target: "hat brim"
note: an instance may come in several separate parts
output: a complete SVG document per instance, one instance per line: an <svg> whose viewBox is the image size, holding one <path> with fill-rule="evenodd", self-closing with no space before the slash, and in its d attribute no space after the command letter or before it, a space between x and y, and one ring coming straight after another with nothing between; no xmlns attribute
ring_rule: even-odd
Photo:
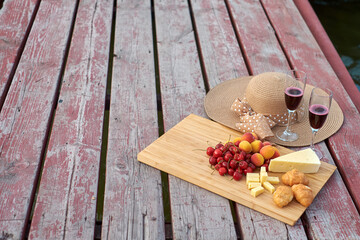
<svg viewBox="0 0 360 240"><path fill-rule="evenodd" d="M235 125L239 120L238 114L229 109L236 98L243 98L247 86L253 76L247 76L226 81L212 88L207 94L204 101L205 112L207 113L208 117L217 122L233 129L238 130ZM299 135L298 140L291 142L285 142L275 137L268 138L269 141L280 145L294 147L307 146L311 144L312 134L310 124L308 120L308 104L311 92L311 90L315 87L307 84L304 95L305 115L301 121L291 125L291 130ZM342 111L337 102L333 99L331 107L328 116L324 125L318 132L313 143L317 143L322 141L329 137L338 131L343 124L344 118ZM276 126L272 128L274 134L278 131L286 129L284 128L286 127Z"/></svg>

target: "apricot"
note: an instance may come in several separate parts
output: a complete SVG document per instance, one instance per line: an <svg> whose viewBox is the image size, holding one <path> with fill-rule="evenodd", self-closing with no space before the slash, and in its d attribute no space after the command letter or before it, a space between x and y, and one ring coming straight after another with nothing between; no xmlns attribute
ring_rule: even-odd
<svg viewBox="0 0 360 240"><path fill-rule="evenodd" d="M259 138L256 133L251 132L252 135L254 136L255 140L259 140Z"/></svg>
<svg viewBox="0 0 360 240"><path fill-rule="evenodd" d="M259 153L254 153L251 157L251 162L257 167L259 167L263 165L264 163L264 157Z"/></svg>
<svg viewBox="0 0 360 240"><path fill-rule="evenodd" d="M249 153L252 152L252 148L251 144L247 141L241 141L239 145L239 149L245 152L245 153Z"/></svg>
<svg viewBox="0 0 360 240"><path fill-rule="evenodd" d="M272 145L270 142L266 141L264 141L263 144L263 146L270 145Z"/></svg>
<svg viewBox="0 0 360 240"><path fill-rule="evenodd" d="M263 143L259 140L254 140L251 144L252 148L252 152L254 153L258 153L263 146Z"/></svg>
<svg viewBox="0 0 360 240"><path fill-rule="evenodd" d="M269 159L273 157L271 156L273 156L275 152L274 147L270 145L267 145L265 146L260 149L260 153L265 159Z"/></svg>
<svg viewBox="0 0 360 240"><path fill-rule="evenodd" d="M273 156L271 157L272 159L280 156L280 154L279 150L275 147L273 147L275 152Z"/></svg>
<svg viewBox="0 0 360 240"><path fill-rule="evenodd" d="M241 138L242 141L249 141L247 142L252 143L255 139L255 138L252 133L248 132L247 132L243 134Z"/></svg>
<svg viewBox="0 0 360 240"><path fill-rule="evenodd" d="M235 144L237 142L241 142L241 137L236 137L232 142Z"/></svg>

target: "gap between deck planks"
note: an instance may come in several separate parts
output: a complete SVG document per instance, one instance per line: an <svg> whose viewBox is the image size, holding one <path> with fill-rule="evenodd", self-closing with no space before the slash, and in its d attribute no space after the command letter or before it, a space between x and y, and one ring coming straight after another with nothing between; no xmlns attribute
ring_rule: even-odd
<svg viewBox="0 0 360 240"><path fill-rule="evenodd" d="M113 6L111 1L100 2L96 0L81 1L76 15L73 35L59 99L53 126L36 205L29 235L29 239L53 238L76 239L80 238L87 239L94 238L94 232L96 213L96 201L98 184L102 137L109 55Z"/></svg>
<svg viewBox="0 0 360 240"><path fill-rule="evenodd" d="M1 110L13 78L25 45L28 35L30 31L40 3L40 0L7 0L3 7L4 2L2 0L1 3L2 7L0 11L0 49L2 54L0 56L0 110Z"/></svg>
<svg viewBox="0 0 360 240"><path fill-rule="evenodd" d="M149 0L137 1L125 0L127 1L117 1L115 36L113 71L110 111L108 148L107 155L107 169L102 229L102 238L107 239L165 239L165 234L160 171L139 163L136 154L158 137L157 106L154 61L154 56L151 14L151 5Z"/></svg>
<svg viewBox="0 0 360 240"><path fill-rule="evenodd" d="M52 114L61 75L64 57L66 51L75 5L68 3L67 8L61 8L66 5L63 1L50 2L42 1L27 41L4 105L0 114L0 121L3 122L0 138L2 167L8 168L1 177L1 186L0 199L7 199L6 203L2 201L0 228L4 232L12 234L14 238L24 237L25 230L30 213L41 162L45 149Z"/></svg>
<svg viewBox="0 0 360 240"><path fill-rule="evenodd" d="M165 131L169 129L186 116L191 113L195 113L199 115L205 116L203 109L202 101L205 94L204 80L203 80L195 38L187 1L164 1L160 2L155 2L155 11L159 58L160 82ZM175 239L180 238L194 238L196 237L206 239L219 237L218 238L232 239L236 238L236 234L228 200L185 182L172 176L169 176L169 181L173 230L173 236Z"/></svg>

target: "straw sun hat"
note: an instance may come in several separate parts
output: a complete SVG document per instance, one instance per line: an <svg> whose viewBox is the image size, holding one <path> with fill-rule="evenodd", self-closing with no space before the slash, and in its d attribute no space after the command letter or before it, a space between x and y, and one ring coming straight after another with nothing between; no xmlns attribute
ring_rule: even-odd
<svg viewBox="0 0 360 240"><path fill-rule="evenodd" d="M284 88L285 80L289 76L283 73L271 72L267 72L254 76L243 77L223 82L209 91L205 98L204 105L206 113L211 119L231 128L242 132L247 131L254 131L255 120L250 121L256 117L261 118L263 122L267 122L266 127L269 126L274 136L277 131L285 129L288 115L285 100ZM292 142L285 142L280 140L276 137L266 137L270 141L285 146L305 146L310 145L312 136L311 129L308 118L308 107L311 91L314 87L307 83L304 93L303 99L300 105L297 109L291 120L291 130L295 132L299 135L299 139ZM315 139L315 143L322 141L337 132L344 120L343 114L337 102L333 99L329 114L324 125L318 132Z"/></svg>

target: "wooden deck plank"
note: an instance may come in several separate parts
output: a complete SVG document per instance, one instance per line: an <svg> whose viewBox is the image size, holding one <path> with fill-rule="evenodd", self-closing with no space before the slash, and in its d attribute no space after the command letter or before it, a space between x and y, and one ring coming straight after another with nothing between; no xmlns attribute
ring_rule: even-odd
<svg viewBox="0 0 360 240"><path fill-rule="evenodd" d="M263 1L264 6L275 29L293 65L306 70L311 73L309 83L314 84L322 88L331 86L334 93L334 97L344 112L345 120L343 125L339 132L329 138L329 147L340 171L351 193L355 204L358 204L360 199L359 175L357 173L359 166L359 162L353 160L360 158L358 139L359 131L358 124L360 121L360 115L334 73L303 19L295 6L293 2L285 1L271 2L273 1ZM311 226L311 231L322 236L326 235L344 238L347 236L354 236L359 237L360 222L358 213L352 202L350 197L346 197L345 185L338 181L336 185L330 183L326 185L327 189L319 196L324 198L321 206L324 210L324 214L323 221L319 221L319 216L315 215L318 221L313 221ZM348 224L334 224L330 231L322 231L328 224L330 219L334 219L334 222L349 222ZM349 215L355 216L350 222L349 220ZM324 201L329 201L325 205ZM308 215L312 215L310 210Z"/></svg>
<svg viewBox="0 0 360 240"><path fill-rule="evenodd" d="M47 138L47 133L51 118L52 111L61 69L75 7L75 1L49 1L43 0L39 9L16 72L0 115L0 148L1 152L0 161L0 228L3 233L12 235L14 239L20 239L27 224L29 213L31 209L33 192L36 187L37 176Z"/></svg>
<svg viewBox="0 0 360 240"><path fill-rule="evenodd" d="M224 81L248 75L248 71L245 63L238 43L232 25L225 3L225 2L214 0L198 0L196 1L192 0L191 4L193 11L199 42L204 63L204 66L210 89L211 88Z"/></svg>
<svg viewBox="0 0 360 240"><path fill-rule="evenodd" d="M4 4L0 11L0 83L0 109L5 99L7 90L10 85L10 79L13 72L15 68L16 62L19 57L22 41L25 36L38 0L8 0L3 3Z"/></svg>
<svg viewBox="0 0 360 240"><path fill-rule="evenodd" d="M43 171L30 231L28 239L94 239L94 234L99 167L102 138L103 118L104 114L107 76L113 6L111 1L86 0L80 2L76 18L73 35L55 117Z"/></svg>
<svg viewBox="0 0 360 240"><path fill-rule="evenodd" d="M160 171L150 167L137 161L137 153L158 138L158 129L154 57L150 1L143 0L139 1L125 0L127 1L117 1L115 43L112 81L109 132L106 169L106 180L103 219L102 224L102 239L165 239L165 229Z"/></svg>
<svg viewBox="0 0 360 240"><path fill-rule="evenodd" d="M283 71L289 68L287 61L283 53L270 24L269 24L259 1L248 0L244 1L236 0L232 1L228 0L227 3L235 24L236 31L241 41L242 46L245 52L243 54L247 57L250 70L253 74L257 74L268 71ZM254 211L239 204L235 204L238 217L239 225L242 230L244 239L261 239L265 238L276 239L286 239L289 237L293 239L301 239L306 238L306 234L300 220L296 223L295 227L291 227L283 223L261 213Z"/></svg>
<svg viewBox="0 0 360 240"><path fill-rule="evenodd" d="M191 113L194 113L201 116L205 116L203 105L203 99L205 95L205 91L196 44L187 1L155 1L155 9L157 37L157 43L159 56L160 82L165 131L169 129ZM172 216L173 239L236 239L236 234L228 200L182 180L170 175L169 179L170 197Z"/></svg>

